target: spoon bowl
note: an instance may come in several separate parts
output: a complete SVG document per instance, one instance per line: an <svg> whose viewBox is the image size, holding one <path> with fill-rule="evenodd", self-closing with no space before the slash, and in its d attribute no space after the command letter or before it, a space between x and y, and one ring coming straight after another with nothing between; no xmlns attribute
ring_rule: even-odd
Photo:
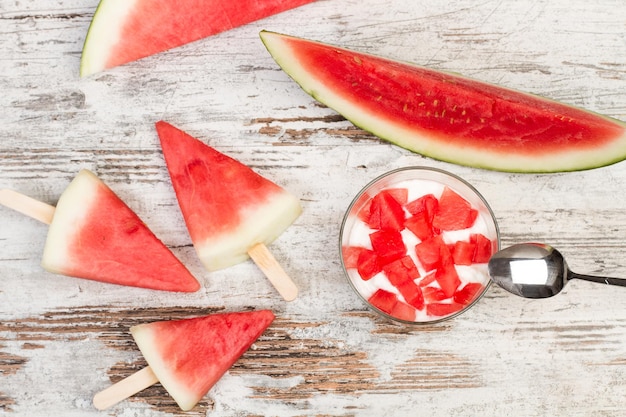
<svg viewBox="0 0 626 417"><path fill-rule="evenodd" d="M491 280L504 289L518 296L535 299L552 297L562 291L567 282L573 279L578 279L610 285L626 286L626 280L622 279L578 274L569 269L565 260L560 252L547 244L537 243L524 243L511 246L500 251L493 255L488 264L488 270Z"/></svg>

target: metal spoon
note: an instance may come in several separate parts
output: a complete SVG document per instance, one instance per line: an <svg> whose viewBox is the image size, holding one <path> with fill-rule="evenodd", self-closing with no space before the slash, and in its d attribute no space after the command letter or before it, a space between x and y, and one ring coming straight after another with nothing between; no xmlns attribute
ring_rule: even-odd
<svg viewBox="0 0 626 417"><path fill-rule="evenodd" d="M546 298L558 294L569 280L578 279L611 285L626 286L626 279L593 276L574 273L569 269L565 260L560 252L548 245L539 243L523 243L506 248L493 255L488 264L488 271L492 280L504 289L516 295L527 298Z"/></svg>

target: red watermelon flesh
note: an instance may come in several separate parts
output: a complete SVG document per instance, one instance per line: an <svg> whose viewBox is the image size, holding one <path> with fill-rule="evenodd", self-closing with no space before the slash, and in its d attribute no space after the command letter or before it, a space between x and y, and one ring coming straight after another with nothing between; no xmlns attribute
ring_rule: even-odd
<svg viewBox="0 0 626 417"><path fill-rule="evenodd" d="M132 335L144 357L162 385L184 411L192 409L197 403L250 347L270 325L276 316L268 309L258 311L216 314L188 319L156 322L138 325L130 329Z"/></svg>
<svg viewBox="0 0 626 417"><path fill-rule="evenodd" d="M227 267L248 259L248 249L259 243L270 244L301 214L301 207L298 199L276 184L258 174L242 163L218 151L166 122L160 121L156 125L168 170L183 215L193 243L200 258L208 270L215 270Z"/></svg>
<svg viewBox="0 0 626 417"><path fill-rule="evenodd" d="M455 292L461 284L461 282L455 267L453 263L450 263L441 265L436 271L435 274L436 280L444 293L449 297L454 296Z"/></svg>
<svg viewBox="0 0 626 417"><path fill-rule="evenodd" d="M372 229L385 229L398 231L404 229L405 214L402 203L399 202L392 192L384 190L372 198L369 208L369 215L368 223Z"/></svg>
<svg viewBox="0 0 626 417"><path fill-rule="evenodd" d="M383 190L383 192L388 194L392 196L401 206L404 206L408 201L408 190L405 188L388 188Z"/></svg>
<svg viewBox="0 0 626 417"><path fill-rule="evenodd" d="M441 235L436 235L429 239L421 242L415 246L415 250L417 257L426 271L430 271L436 269L444 264L444 258L448 258L449 250Z"/></svg>
<svg viewBox="0 0 626 417"><path fill-rule="evenodd" d="M195 41L314 1L314 0L189 0L101 0L92 20L83 48L80 71L82 77Z"/></svg>
<svg viewBox="0 0 626 417"><path fill-rule="evenodd" d="M391 230L379 230L370 234L370 240L374 251L378 256L382 265L384 265L394 261L404 256L407 249L401 234L399 231Z"/></svg>
<svg viewBox="0 0 626 417"><path fill-rule="evenodd" d="M422 287L422 293L425 301L429 303L443 301L450 297L448 297L441 288L430 286Z"/></svg>
<svg viewBox="0 0 626 417"><path fill-rule="evenodd" d="M404 223L405 227L409 230L422 241L427 240L437 234L433 228L432 222L429 218L427 211L422 211L406 219Z"/></svg>
<svg viewBox="0 0 626 417"><path fill-rule="evenodd" d="M471 265L473 262L475 250L476 245L474 243L460 240L455 242L451 251L453 259L455 264L460 265ZM491 254L491 241L489 241L489 248Z"/></svg>
<svg viewBox="0 0 626 417"><path fill-rule="evenodd" d="M455 293L453 297L454 302L460 304L465 305L471 302L482 289L482 284L478 283L470 282L457 291Z"/></svg>
<svg viewBox="0 0 626 417"><path fill-rule="evenodd" d="M428 315L433 316L440 317L450 315L455 313L463 309L465 305L454 302L450 303L430 303L426 305L426 308Z"/></svg>
<svg viewBox="0 0 626 417"><path fill-rule="evenodd" d="M382 268L390 282L397 287L409 281L413 281L420 277L419 270L410 256L407 255L403 257L385 265Z"/></svg>
<svg viewBox="0 0 626 417"><path fill-rule="evenodd" d="M481 234L470 234L470 242L474 244L475 248L472 259L473 262L478 263L487 263L489 260L493 251L492 244L491 240Z"/></svg>
<svg viewBox="0 0 626 417"><path fill-rule="evenodd" d="M360 127L384 139L418 153L458 164L512 172L550 172L589 169L614 163L626 159L626 123L547 99L452 74L295 37L264 31L260 37L273 58L304 90Z"/></svg>
<svg viewBox="0 0 626 417"><path fill-rule="evenodd" d="M472 207L470 203L451 189L447 187L445 187L439 200L432 222L433 227L440 230L448 231L465 229L471 227L478 215L478 211Z"/></svg>
<svg viewBox="0 0 626 417"><path fill-rule="evenodd" d="M397 287L400 293L406 301L409 304L418 310L423 309L424 305L424 297L421 288L413 281L407 281Z"/></svg>
<svg viewBox="0 0 626 417"><path fill-rule="evenodd" d="M391 314L394 308L399 301L397 297L394 293L387 291L383 289L379 289L367 300L374 306L387 314Z"/></svg>
<svg viewBox="0 0 626 417"><path fill-rule="evenodd" d="M421 213L425 213L426 218L431 222L432 222L436 211L439 205L439 201L436 196L431 193L422 196L406 204L406 208L412 215L416 215Z"/></svg>
<svg viewBox="0 0 626 417"><path fill-rule="evenodd" d="M414 321L416 317L416 308L410 305L400 301L398 301L393 307L389 314L394 317L407 321Z"/></svg>
<svg viewBox="0 0 626 417"><path fill-rule="evenodd" d="M358 262L359 257L361 253L368 250L363 247L351 246L343 246L342 249L342 257L346 268L357 268Z"/></svg>
<svg viewBox="0 0 626 417"><path fill-rule="evenodd" d="M197 291L200 287L199 283L165 245L154 235L134 212L104 183L88 170L81 170L60 197L50 226L42 258L42 266L50 272L104 282L160 290L190 292Z"/></svg>
<svg viewBox="0 0 626 417"><path fill-rule="evenodd" d="M363 280L368 280L372 278L377 274L382 271L382 266L377 253L369 249L365 249L359 253L356 267L360 275Z"/></svg>

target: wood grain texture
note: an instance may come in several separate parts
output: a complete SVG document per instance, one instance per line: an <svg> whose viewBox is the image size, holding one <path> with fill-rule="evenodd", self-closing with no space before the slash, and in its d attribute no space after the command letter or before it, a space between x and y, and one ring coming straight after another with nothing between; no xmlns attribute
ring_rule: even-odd
<svg viewBox="0 0 626 417"><path fill-rule="evenodd" d="M626 172L624 163L590 171L545 175L506 174L456 166L422 157L374 138L308 96L278 68L259 40L258 31L265 29L306 37L450 71L542 95L626 121L626 10L622 0L483 0L435 0L427 2L374 0L324 0L84 79L78 77L81 48L98 0L0 1L0 188L11 188L52 205L81 167L91 169L127 202L203 284L195 294L171 294L114 286L46 273L39 264L48 226L0 207L0 415L15 416L323 416L438 415L459 416L623 416L626 409L626 294L622 289L572 281L561 295L547 300L522 300L494 287L467 314L442 324L408 328L392 325L368 311L344 279L339 262L338 229L345 210L359 189L381 173L403 166L424 165L446 169L468 180L486 197L498 219L503 246L527 240L549 242L561 250L574 271L626 277ZM202 268L186 232L160 151L153 123L163 119L243 162L301 198L304 214L269 247L300 289L298 299L286 304L252 261L210 274ZM159 383L103 413L90 404L94 393L146 366L127 329L134 324L218 312L271 308L278 319L193 410L183 414Z"/></svg>

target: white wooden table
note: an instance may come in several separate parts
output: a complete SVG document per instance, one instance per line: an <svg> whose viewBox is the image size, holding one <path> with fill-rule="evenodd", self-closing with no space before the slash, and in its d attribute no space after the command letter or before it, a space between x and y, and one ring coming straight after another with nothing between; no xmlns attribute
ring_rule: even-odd
<svg viewBox="0 0 626 417"><path fill-rule="evenodd" d="M284 416L423 415L446 416L625 416L626 409L626 289L571 281L561 295L545 300L524 300L495 287L467 314L442 324L410 330L387 323L370 312L351 290L339 267L338 226L353 195L365 184L383 172L402 166L423 165L446 169L467 179L487 198L498 218L503 246L529 240L550 242L561 250L575 271L626 277L626 162L590 171L548 175L507 174L462 167L425 158L383 142L358 129L308 96L278 68L257 37L261 28L278 31L443 69L539 94L626 120L626 8L623 0L429 0L325 0L82 80L77 76L82 45L98 0L0 1L0 188L13 188L52 205L80 168L92 169L122 197L203 283L200 292L183 295L112 286L49 274L39 266L47 226L0 207L0 414L10 416L76 416L261 415ZM191 245L173 194L153 124L162 118L245 163L302 198L304 213L271 247L299 286L301 296L290 304L283 301L251 261L213 274L203 270ZM279 318L193 410L183 414L159 384L102 413L92 408L93 394L146 365L127 330L133 324L214 312L271 308Z"/></svg>

